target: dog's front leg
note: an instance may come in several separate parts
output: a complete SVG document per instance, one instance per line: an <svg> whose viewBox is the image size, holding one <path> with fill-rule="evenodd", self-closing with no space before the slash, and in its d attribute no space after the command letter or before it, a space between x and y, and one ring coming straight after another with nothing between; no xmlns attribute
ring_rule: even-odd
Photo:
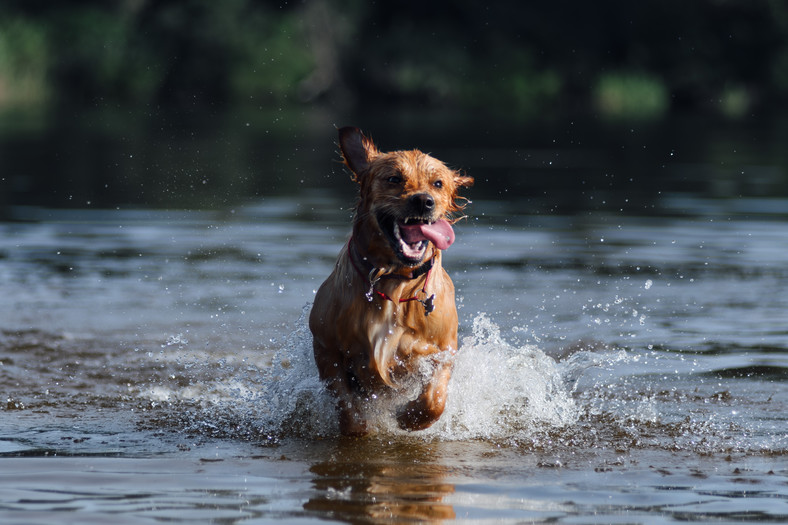
<svg viewBox="0 0 788 525"><path fill-rule="evenodd" d="M320 377L336 400L339 417L340 433L346 436L362 436L368 433L367 425L363 415L361 400L358 394L359 387L358 382L352 372L343 364L339 353L330 351L316 340L313 341L315 359L318 367Z"/></svg>
<svg viewBox="0 0 788 525"><path fill-rule="evenodd" d="M337 401L337 409L339 413L339 425L341 434L345 436L350 436L357 437L366 435L368 431L367 423L363 415L363 410L359 396L354 392L349 378L344 377L344 374L339 374L327 380L327 385Z"/></svg>
<svg viewBox="0 0 788 525"><path fill-rule="evenodd" d="M345 436L352 437L358 437L365 436L368 432L368 428L367 423L361 412L360 408L357 403L357 399L351 393L351 397L347 397L343 399L339 399L337 405L339 412L339 419L340 433Z"/></svg>
<svg viewBox="0 0 788 525"><path fill-rule="evenodd" d="M440 418L444 410L447 397L447 390L452 371L452 364L447 362L440 362L435 365L437 367L430 381L425 384L419 396L411 402L407 403L397 417L400 428L407 430L421 430L427 428Z"/></svg>

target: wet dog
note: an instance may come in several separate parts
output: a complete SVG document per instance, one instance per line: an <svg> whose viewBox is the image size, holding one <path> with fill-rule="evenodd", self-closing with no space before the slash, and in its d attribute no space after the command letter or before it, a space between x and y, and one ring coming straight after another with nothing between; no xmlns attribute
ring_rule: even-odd
<svg viewBox="0 0 788 525"><path fill-rule="evenodd" d="M418 397L404 404L396 416L402 429L417 430L429 427L440 417L444 409L454 354L457 350L458 320L452 281L442 266L442 252L453 243L452 215L462 210L457 192L459 188L471 186L474 180L450 169L440 161L417 150L382 152L357 128L346 127L339 130L339 143L344 162L359 185L360 195L353 221L351 238L341 252L333 271L317 292L309 321L313 337L314 354L320 376L337 400L340 430L343 435L358 436L368 432L364 409L369 400L390 391L399 392L415 379L421 382Z"/></svg>

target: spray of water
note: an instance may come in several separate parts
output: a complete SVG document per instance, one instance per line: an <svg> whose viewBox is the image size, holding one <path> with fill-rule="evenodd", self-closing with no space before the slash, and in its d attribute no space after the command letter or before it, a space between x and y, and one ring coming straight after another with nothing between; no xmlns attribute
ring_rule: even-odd
<svg viewBox="0 0 788 525"><path fill-rule="evenodd" d="M605 448L625 451L632 447L650 447L708 452L739 450L739 433L748 432L746 425L739 431L737 416L708 418L704 411L707 404L725 403L730 394L696 378L694 392L664 383L679 376L669 373L680 357L664 353L602 348L575 351L557 361L538 346L507 341L496 322L485 314L477 314L457 353L445 412L439 421L425 431L407 432L399 429L394 417L401 405L417 395L417 388L404 395L381 396L370 403L369 426L377 436L444 441L480 440L541 450ZM192 343L181 337L169 339L158 355L151 355L161 379L136 393L145 401L164 410L162 424L185 429L198 435L227 436L273 443L289 438L313 439L339 436L335 401L319 380L312 353L312 340L307 321L310 306L305 307L293 330L284 339L273 342L274 353L228 351L224 356L191 348ZM765 440L760 448L784 450L784 436Z"/></svg>
<svg viewBox="0 0 788 525"><path fill-rule="evenodd" d="M373 402L369 412L371 429L378 434L417 435L426 439L453 440L483 439L520 441L545 428L563 428L576 422L579 413L559 365L536 346L513 346L501 336L499 327L486 315L480 314L474 319L471 334L463 339L456 360L444 415L433 427L418 433L409 433L398 428L394 416L405 400L398 396L382 396ZM158 387L145 391L144 395L158 400L199 402L198 413L192 417L192 424L244 428L246 434L253 434L275 440L285 437L325 437L339 434L333 399L319 380L312 354L312 341L307 322L309 306L305 308L294 329L280 344L270 366L258 369L256 373L233 374L203 382L197 380L177 390Z"/></svg>
<svg viewBox="0 0 788 525"><path fill-rule="evenodd" d="M487 439L527 439L535 431L547 428L561 428L572 424L578 418L578 410L562 379L556 362L534 345L514 346L503 339L498 326L483 313L473 320L472 334L463 339L450 386L447 407L442 419L425 433L448 440Z"/></svg>

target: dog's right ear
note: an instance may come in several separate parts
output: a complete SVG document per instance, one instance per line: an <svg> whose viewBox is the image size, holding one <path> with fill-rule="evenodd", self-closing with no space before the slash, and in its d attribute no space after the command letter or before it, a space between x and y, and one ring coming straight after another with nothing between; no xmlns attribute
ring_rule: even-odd
<svg viewBox="0 0 788 525"><path fill-rule="evenodd" d="M342 154L344 162L353 173L355 181L359 182L364 173L369 169L369 165L372 159L380 153L371 140L364 135L361 130L355 127L344 127L338 130L339 138L339 144Z"/></svg>

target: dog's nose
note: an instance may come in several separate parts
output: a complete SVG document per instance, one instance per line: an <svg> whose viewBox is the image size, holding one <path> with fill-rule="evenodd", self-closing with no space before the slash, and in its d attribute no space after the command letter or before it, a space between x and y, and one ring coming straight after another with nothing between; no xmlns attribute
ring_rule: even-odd
<svg viewBox="0 0 788 525"><path fill-rule="evenodd" d="M422 214L430 211L435 207L435 202L432 196L426 193L421 193L412 196L410 200L412 205L416 210L417 212Z"/></svg>

